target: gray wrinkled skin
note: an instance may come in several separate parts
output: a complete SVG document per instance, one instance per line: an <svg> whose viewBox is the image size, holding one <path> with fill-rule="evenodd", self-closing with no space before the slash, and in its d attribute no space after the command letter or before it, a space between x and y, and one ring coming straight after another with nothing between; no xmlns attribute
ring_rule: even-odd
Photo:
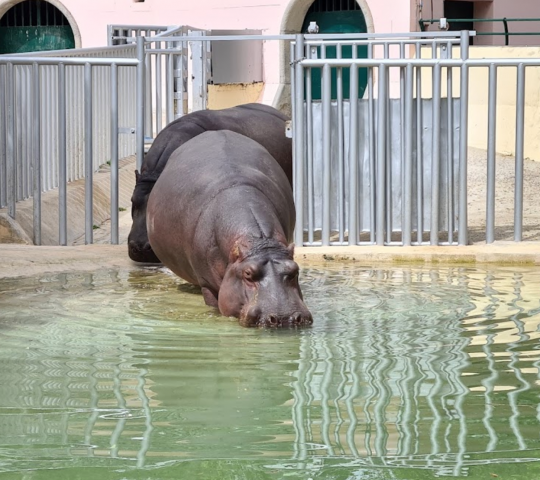
<svg viewBox="0 0 540 480"><path fill-rule="evenodd" d="M159 133L145 157L140 172L136 172L136 183L132 197L132 227L128 237L128 253L131 259L138 262L159 263L160 261L153 251L148 241L146 226L146 208L149 195L165 167L172 153L179 147L193 138L207 131L230 130L251 138L267 149L280 165L287 176L288 180L292 183L292 147L291 140L285 137L285 123L288 118L272 107L255 103L219 110L206 110L190 113L170 123Z"/></svg>
<svg viewBox="0 0 540 480"><path fill-rule="evenodd" d="M207 304L218 308L223 315L237 317L243 326L298 326L312 324L312 316L304 303L298 280L298 266L294 260L294 247L290 244L295 224L295 211L291 187L286 175L271 155L258 143L242 135L228 131L204 132L174 152L149 197L147 211L147 225L150 244L160 260L176 274L193 284L201 286L203 295Z"/></svg>

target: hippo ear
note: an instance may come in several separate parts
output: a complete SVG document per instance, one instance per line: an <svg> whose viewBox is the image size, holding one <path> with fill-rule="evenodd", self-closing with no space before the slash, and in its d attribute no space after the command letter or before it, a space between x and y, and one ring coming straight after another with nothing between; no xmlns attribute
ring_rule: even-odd
<svg viewBox="0 0 540 480"><path fill-rule="evenodd" d="M136 182L139 182L140 174L138 170L135 170Z"/></svg>
<svg viewBox="0 0 540 480"><path fill-rule="evenodd" d="M292 243L288 245L287 249L290 255L290 258L293 259L294 259L294 255L295 245L296 244Z"/></svg>

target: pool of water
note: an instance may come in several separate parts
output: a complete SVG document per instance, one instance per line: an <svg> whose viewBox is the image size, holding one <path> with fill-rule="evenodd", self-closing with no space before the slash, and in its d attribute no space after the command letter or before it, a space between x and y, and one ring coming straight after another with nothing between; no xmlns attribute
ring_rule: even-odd
<svg viewBox="0 0 540 480"><path fill-rule="evenodd" d="M540 269L514 268L480 269L476 268L368 267L338 264L327 268L303 268L301 282L306 301L314 315L314 327L301 330L248 330L206 306L199 292L162 269L61 274L30 279L0 280L0 478L42 479L371 479L421 479L447 477L540 479Z"/></svg>

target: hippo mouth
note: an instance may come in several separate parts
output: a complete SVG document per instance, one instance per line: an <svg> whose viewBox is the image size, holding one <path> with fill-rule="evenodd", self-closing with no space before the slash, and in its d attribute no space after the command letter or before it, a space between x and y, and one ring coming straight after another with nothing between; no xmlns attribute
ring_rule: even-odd
<svg viewBox="0 0 540 480"><path fill-rule="evenodd" d="M295 312L291 315L286 316L272 315L273 314L261 316L255 321L248 321L245 319L240 323L247 327L270 328L300 328L312 326L313 319L310 313Z"/></svg>
<svg viewBox="0 0 540 480"><path fill-rule="evenodd" d="M128 252L129 256L133 261L141 263L161 263L161 262L152 249L149 243L146 243L143 247L135 242L131 241L128 244Z"/></svg>

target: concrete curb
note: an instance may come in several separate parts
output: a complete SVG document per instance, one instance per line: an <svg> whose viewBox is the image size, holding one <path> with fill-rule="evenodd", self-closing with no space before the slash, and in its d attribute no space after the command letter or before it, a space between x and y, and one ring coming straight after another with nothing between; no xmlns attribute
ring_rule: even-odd
<svg viewBox="0 0 540 480"><path fill-rule="evenodd" d="M295 258L302 267L319 264L324 265L343 263L353 263L372 266L381 264L396 265L413 265L432 266L455 265L480 266L504 266L535 267L540 266L540 242L518 244L509 242L487 246L481 245L462 247L371 247L302 247L296 249ZM110 245L98 244L82 246L71 246L65 247L6 244L0 246L0 278L14 278L72 271L92 271L111 268L122 270L137 270L145 267L145 264L137 264L129 259L126 245Z"/></svg>

